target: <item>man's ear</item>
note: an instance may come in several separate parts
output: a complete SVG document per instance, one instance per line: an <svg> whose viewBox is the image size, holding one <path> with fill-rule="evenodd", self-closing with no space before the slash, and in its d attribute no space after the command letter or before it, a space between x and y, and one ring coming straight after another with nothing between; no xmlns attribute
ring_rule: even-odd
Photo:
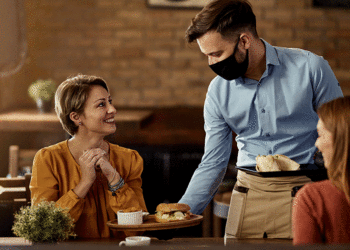
<svg viewBox="0 0 350 250"><path fill-rule="evenodd" d="M80 119L80 115L75 112L71 112L70 114L70 118L74 123L76 126L79 126L80 121L81 123Z"/></svg>
<svg viewBox="0 0 350 250"><path fill-rule="evenodd" d="M249 49L251 45L251 35L250 37L249 33L247 33L243 32L242 34L241 32L240 38L243 44L244 48L245 49Z"/></svg>

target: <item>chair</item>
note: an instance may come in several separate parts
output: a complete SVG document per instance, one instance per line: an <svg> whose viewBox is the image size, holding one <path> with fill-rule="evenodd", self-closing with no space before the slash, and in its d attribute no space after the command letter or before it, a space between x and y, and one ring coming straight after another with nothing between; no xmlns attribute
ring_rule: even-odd
<svg viewBox="0 0 350 250"><path fill-rule="evenodd" d="M31 168L33 163L33 160L35 155L38 150L34 149L20 149L18 145L11 145L9 148L9 173L11 177L17 177L20 171L25 168L28 168L27 172L31 172Z"/></svg>
<svg viewBox="0 0 350 250"><path fill-rule="evenodd" d="M29 186L31 178L31 174L28 172L25 176L9 178L0 177L0 219L1 223L0 232L0 237L13 237L15 236L11 230L14 222L15 217L15 213L19 211L21 207L31 205L31 198Z"/></svg>
<svg viewBox="0 0 350 250"><path fill-rule="evenodd" d="M29 187L31 178L31 173L26 173L24 177L3 178L5 177L0 178L0 202L3 203L12 203L17 207L19 208L21 206L29 205L31 200L31 196Z"/></svg>

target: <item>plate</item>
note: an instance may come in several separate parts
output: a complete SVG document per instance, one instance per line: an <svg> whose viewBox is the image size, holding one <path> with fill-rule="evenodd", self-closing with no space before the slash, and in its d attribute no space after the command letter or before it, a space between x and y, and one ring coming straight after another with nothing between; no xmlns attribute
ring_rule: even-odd
<svg viewBox="0 0 350 250"><path fill-rule="evenodd" d="M301 164L299 170L291 171L280 171L262 172L257 172L255 166L236 167L236 169L240 170L252 175L264 177L273 177L294 176L306 176L323 175L327 174L327 170L322 168L317 167L315 164Z"/></svg>
<svg viewBox="0 0 350 250"><path fill-rule="evenodd" d="M149 216L149 212L143 212L143 221L144 221L148 220Z"/></svg>
<svg viewBox="0 0 350 250"><path fill-rule="evenodd" d="M112 229L119 231L148 231L161 230L172 229L188 227L195 226L199 224L203 220L203 216L199 215L191 215L190 219L179 221L175 221L163 223L157 222L155 219L155 215L149 215L147 220L143 222L145 223L138 225L118 225L118 221L117 219L110 221L107 222L107 226L108 226Z"/></svg>

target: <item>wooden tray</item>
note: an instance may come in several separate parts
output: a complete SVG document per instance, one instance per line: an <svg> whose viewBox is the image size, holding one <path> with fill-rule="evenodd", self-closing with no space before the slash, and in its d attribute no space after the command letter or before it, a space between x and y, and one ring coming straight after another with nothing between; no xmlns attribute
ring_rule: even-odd
<svg viewBox="0 0 350 250"><path fill-rule="evenodd" d="M188 227L195 226L199 224L203 219L203 216L199 215L192 215L190 219L181 221L177 221L162 223L156 222L155 217L155 215L149 215L147 220L142 223L144 224L138 225L118 225L118 223L117 219L110 221L107 222L107 226L108 226L112 229L119 231L148 231L161 230L172 229Z"/></svg>

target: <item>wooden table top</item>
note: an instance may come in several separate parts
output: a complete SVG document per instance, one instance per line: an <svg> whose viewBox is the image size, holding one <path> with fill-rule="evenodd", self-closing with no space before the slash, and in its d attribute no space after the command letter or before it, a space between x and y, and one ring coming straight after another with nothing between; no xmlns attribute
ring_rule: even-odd
<svg viewBox="0 0 350 250"><path fill-rule="evenodd" d="M56 132L63 131L62 127L57 116L54 112L41 114L36 110L17 110L0 114L0 131L8 131L25 132L29 131L48 132ZM123 129L127 128L131 130L136 130L141 128L143 122L152 115L152 111L146 110L121 110L115 115L115 119L117 126L123 128Z"/></svg>
<svg viewBox="0 0 350 250"><path fill-rule="evenodd" d="M224 246L224 238L220 237L209 237L187 238L175 238L168 240L161 240L151 237L151 245L158 246L181 246L179 245L189 246L189 245L198 247L209 246ZM121 239L107 238L103 239L74 239L58 243L61 244L70 244L74 245L81 244L90 244L113 245L118 245L121 240ZM239 243L262 244L281 244L292 245L292 240L288 239L236 239L231 241L231 243ZM2 237L0 240L0 246L9 245L25 245L29 246L34 244L29 241L19 237Z"/></svg>
<svg viewBox="0 0 350 250"><path fill-rule="evenodd" d="M310 245L299 247L294 246L291 239L236 239L232 241L225 246L224 243L224 238L220 237L212 237L204 238L206 237L192 238L176 238L169 240L159 240L152 237L151 242L150 249L216 249L214 250L223 249L228 249L226 248L241 250L251 250L255 249L264 250L270 249L282 250L292 250L300 248L305 249L330 250L328 249L337 250L350 249L350 244L344 244L338 245L332 244L331 246L326 244ZM108 239L77 239L60 242L57 244L44 244L34 245L28 241L18 237L4 237L0 239L0 249L4 246L16 246L16 249L46 249L50 248L70 250L70 249L74 250L82 248L85 250L96 249L100 250L107 249L111 249L115 247L119 248L120 239L106 238ZM5 248L9 250L13 248Z"/></svg>
<svg viewBox="0 0 350 250"><path fill-rule="evenodd" d="M109 135L107 139L113 143L128 147L136 145L156 146L179 145L183 146L187 145L203 147L205 139L203 108L187 107L176 107L174 108L162 108L149 110L141 109L117 109L117 113L115 117L117 125L117 130L113 135ZM64 131L55 113L40 114L35 110L20 110L8 112L0 113L0 131L13 132L49 132L60 133ZM233 152L237 152L236 142L232 144Z"/></svg>

